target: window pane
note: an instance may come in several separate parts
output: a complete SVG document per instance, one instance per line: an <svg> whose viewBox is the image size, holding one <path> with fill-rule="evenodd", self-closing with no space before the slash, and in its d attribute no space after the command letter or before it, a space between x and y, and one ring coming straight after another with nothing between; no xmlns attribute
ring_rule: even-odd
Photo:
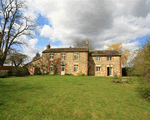
<svg viewBox="0 0 150 120"><path fill-rule="evenodd" d="M100 56L96 57L96 60L99 61L100 61Z"/></svg>
<svg viewBox="0 0 150 120"><path fill-rule="evenodd" d="M65 65L62 65L61 67L61 71L65 71Z"/></svg>
<svg viewBox="0 0 150 120"><path fill-rule="evenodd" d="M49 71L53 71L53 65L50 65L49 67Z"/></svg>
<svg viewBox="0 0 150 120"><path fill-rule="evenodd" d="M74 53L74 60L78 60L78 53Z"/></svg>
<svg viewBox="0 0 150 120"><path fill-rule="evenodd" d="M100 67L96 67L96 71L100 71Z"/></svg>
<svg viewBox="0 0 150 120"><path fill-rule="evenodd" d="M62 60L65 60L65 53L62 53Z"/></svg>
<svg viewBox="0 0 150 120"><path fill-rule="evenodd" d="M53 54L51 52L50 56L50 60L53 60Z"/></svg>
<svg viewBox="0 0 150 120"><path fill-rule="evenodd" d="M78 70L78 65L74 65L74 72L77 72Z"/></svg>

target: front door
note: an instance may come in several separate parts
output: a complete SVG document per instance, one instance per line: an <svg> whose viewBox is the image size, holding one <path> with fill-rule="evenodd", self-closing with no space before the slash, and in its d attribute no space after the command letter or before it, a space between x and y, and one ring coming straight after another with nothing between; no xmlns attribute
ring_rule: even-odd
<svg viewBox="0 0 150 120"><path fill-rule="evenodd" d="M62 65L61 68L61 75L65 75L65 65Z"/></svg>
<svg viewBox="0 0 150 120"><path fill-rule="evenodd" d="M112 74L112 67L107 67L107 76L113 75Z"/></svg>

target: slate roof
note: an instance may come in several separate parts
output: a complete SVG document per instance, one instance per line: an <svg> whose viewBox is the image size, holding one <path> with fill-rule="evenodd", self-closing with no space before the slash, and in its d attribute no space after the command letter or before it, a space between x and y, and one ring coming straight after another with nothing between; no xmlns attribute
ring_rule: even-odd
<svg viewBox="0 0 150 120"><path fill-rule="evenodd" d="M121 54L116 50L91 50L88 52L92 55L114 55L121 56Z"/></svg>
<svg viewBox="0 0 150 120"><path fill-rule="evenodd" d="M44 50L42 53L46 53L55 52L88 52L88 48L86 47L81 47L79 48L52 48Z"/></svg>

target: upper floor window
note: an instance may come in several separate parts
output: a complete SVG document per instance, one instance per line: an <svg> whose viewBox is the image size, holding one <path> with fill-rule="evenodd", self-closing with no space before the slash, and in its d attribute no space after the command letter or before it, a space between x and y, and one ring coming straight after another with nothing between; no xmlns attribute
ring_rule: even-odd
<svg viewBox="0 0 150 120"><path fill-rule="evenodd" d="M74 53L74 60L78 60L79 54L80 53Z"/></svg>
<svg viewBox="0 0 150 120"><path fill-rule="evenodd" d="M112 60L112 56L108 56L107 59L107 61L111 61Z"/></svg>
<svg viewBox="0 0 150 120"><path fill-rule="evenodd" d="M66 60L65 59L66 54L64 53L62 53L62 60Z"/></svg>
<svg viewBox="0 0 150 120"><path fill-rule="evenodd" d="M50 53L50 60L53 60L53 53Z"/></svg>
<svg viewBox="0 0 150 120"><path fill-rule="evenodd" d="M49 71L53 71L53 66L52 63L49 67Z"/></svg>
<svg viewBox="0 0 150 120"><path fill-rule="evenodd" d="M101 59L100 55L99 57L98 55L96 58L96 61L100 61Z"/></svg>

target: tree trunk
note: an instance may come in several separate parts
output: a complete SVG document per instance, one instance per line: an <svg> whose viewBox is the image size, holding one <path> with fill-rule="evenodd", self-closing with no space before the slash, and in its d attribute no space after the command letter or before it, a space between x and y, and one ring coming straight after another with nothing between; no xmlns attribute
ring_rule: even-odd
<svg viewBox="0 0 150 120"><path fill-rule="evenodd" d="M3 65L5 61L5 59L4 58L0 58L0 66L4 66Z"/></svg>

